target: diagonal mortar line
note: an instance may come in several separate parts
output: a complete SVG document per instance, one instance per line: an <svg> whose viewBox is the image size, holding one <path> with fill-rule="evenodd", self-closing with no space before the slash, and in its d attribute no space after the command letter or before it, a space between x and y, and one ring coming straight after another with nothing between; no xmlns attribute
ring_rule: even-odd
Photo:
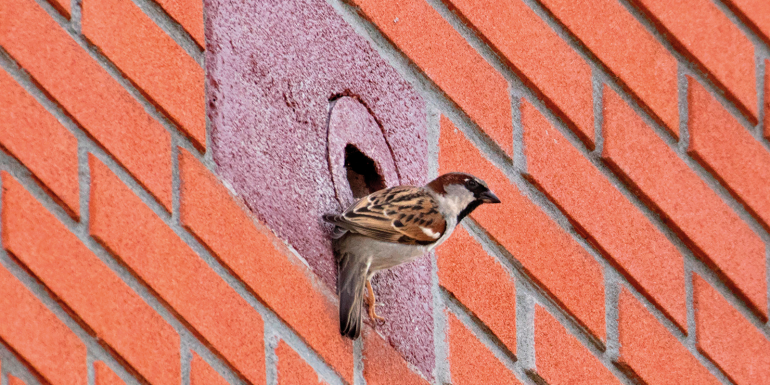
<svg viewBox="0 0 770 385"><path fill-rule="evenodd" d="M518 380L525 384L531 385L535 385L529 377L526 371L513 355L488 329L483 323L476 318L470 310L469 310L449 292L441 287L440 292L442 300L448 311L456 317L493 355L506 369L513 373Z"/></svg>
<svg viewBox="0 0 770 385"><path fill-rule="evenodd" d="M134 4L181 47L190 56L202 67L205 68L205 58L204 51L180 23L175 20L158 4L152 0L132 0Z"/></svg>
<svg viewBox="0 0 770 385"><path fill-rule="evenodd" d="M199 154L200 149L196 148L189 136L180 127L163 108L150 97L113 63L102 53L100 49L84 36L72 30L68 20L56 12L54 8L44 0L35 0L35 2L43 8L68 34L77 44L87 52L90 57L94 60L138 102L147 114L160 123L172 137L181 137L185 148L195 149L192 152ZM12 62L14 67L21 68L1 46L0 49Z"/></svg>
<svg viewBox="0 0 770 385"><path fill-rule="evenodd" d="M30 363L25 361L23 357L9 347L5 341L0 338L0 385L8 385L8 376L9 374L22 380L28 385L49 385L47 381L34 369Z"/></svg>
<svg viewBox="0 0 770 385"><path fill-rule="evenodd" d="M740 29L743 34L747 36L754 45L756 50L761 50L770 51L770 37L764 35L756 24L752 21L730 0L710 0L722 13L726 15L729 20Z"/></svg>

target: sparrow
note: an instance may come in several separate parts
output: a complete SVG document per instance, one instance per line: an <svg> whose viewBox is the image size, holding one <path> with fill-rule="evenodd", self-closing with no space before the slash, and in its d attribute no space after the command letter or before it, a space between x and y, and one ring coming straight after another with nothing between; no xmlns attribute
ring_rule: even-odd
<svg viewBox="0 0 770 385"><path fill-rule="evenodd" d="M338 215L330 214L322 215L325 221L335 225L332 235L332 243L338 266L337 293L340 299L340 331L342 335L355 340L360 335L362 318L361 312L366 288L368 295L368 314L373 321L385 321L375 313L375 297L370 280L376 272L415 260L444 242L452 233L460 221L484 203L501 203L483 180L466 173L453 172L442 175L424 186L400 186L383 189L362 198Z"/></svg>

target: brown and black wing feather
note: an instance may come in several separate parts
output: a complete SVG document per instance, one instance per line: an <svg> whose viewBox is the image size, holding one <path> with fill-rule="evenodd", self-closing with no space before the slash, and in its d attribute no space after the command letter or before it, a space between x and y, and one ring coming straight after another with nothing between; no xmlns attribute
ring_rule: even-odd
<svg viewBox="0 0 770 385"><path fill-rule="evenodd" d="M429 244L434 242L446 231L446 223L443 216L438 212L438 204L430 193L424 189L408 186L400 186L378 191L360 200L341 215L333 216L324 216L324 219L346 230L372 238L388 242L396 242L406 244Z"/></svg>

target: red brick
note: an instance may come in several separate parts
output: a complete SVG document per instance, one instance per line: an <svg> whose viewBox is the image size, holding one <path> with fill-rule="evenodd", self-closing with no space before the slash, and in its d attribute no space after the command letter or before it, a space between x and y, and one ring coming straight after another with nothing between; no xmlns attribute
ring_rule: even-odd
<svg viewBox="0 0 770 385"><path fill-rule="evenodd" d="M94 362L95 378L95 385L123 385L126 383L115 374L105 363L100 361Z"/></svg>
<svg viewBox="0 0 770 385"><path fill-rule="evenodd" d="M450 292L483 322L507 347L511 352L516 353L516 327L515 323L516 301L516 291L513 277L500 263L486 253L479 244L462 227L458 227L450 238L436 250L437 257L439 283Z"/></svg>
<svg viewBox="0 0 770 385"><path fill-rule="evenodd" d="M126 264L184 319L245 378L255 383L265 382L263 322L260 315L179 238L176 234L103 164L95 158L91 157L90 233Z"/></svg>
<svg viewBox="0 0 770 385"><path fill-rule="evenodd" d="M765 246L761 240L666 144L613 92L606 88L604 100L604 133L605 139L603 155L617 172L625 177L649 199L663 214L667 221L712 263L717 265L751 300L753 304L766 313ZM722 136L719 141L730 142L729 138ZM691 129L691 137L696 136Z"/></svg>
<svg viewBox="0 0 770 385"><path fill-rule="evenodd" d="M584 2L578 2L571 0L543 0L544 5L570 30L613 72L657 115L671 132L678 136L677 63L673 56L630 14L616 0L599 0Z"/></svg>
<svg viewBox="0 0 770 385"><path fill-rule="evenodd" d="M190 374L190 385L228 385L228 382L221 377L213 368L194 352L192 352L192 356Z"/></svg>
<svg viewBox="0 0 770 385"><path fill-rule="evenodd" d="M8 385L25 385L25 382L9 374L8 377Z"/></svg>
<svg viewBox="0 0 770 385"><path fill-rule="evenodd" d="M598 262L530 200L526 197L463 136L447 118L442 117L439 156L439 172L464 171L482 178L500 198L503 203L493 207L483 206L470 215L484 228L523 265L527 272L545 289L551 293L594 334L600 338L604 339L604 304L603 273Z"/></svg>
<svg viewBox="0 0 770 385"><path fill-rule="evenodd" d="M744 128L694 79L689 78L689 127L691 140L689 151L696 159L709 169L752 209L766 226L770 227L770 197L765 190L757 187L770 185L770 153Z"/></svg>
<svg viewBox="0 0 770 385"><path fill-rule="evenodd" d="M477 384L508 384L519 385L520 383L516 378L454 315L449 313L447 329L449 346L449 361L452 381L454 385Z"/></svg>
<svg viewBox="0 0 770 385"><path fill-rule="evenodd" d="M276 354L278 358L278 385L284 385L324 384L311 366L305 362L302 358L283 341L280 341L276 349Z"/></svg>
<svg viewBox="0 0 770 385"><path fill-rule="evenodd" d="M183 26L186 31L191 35L200 46L205 48L204 29L203 1L199 0L158 0L157 3L174 19Z"/></svg>
<svg viewBox="0 0 770 385"><path fill-rule="evenodd" d="M770 41L770 3L763 0L725 0L724 2L741 13L754 24L766 41Z"/></svg>
<svg viewBox="0 0 770 385"><path fill-rule="evenodd" d="M533 107L524 100L522 104L522 124L524 128L524 143L528 175L576 224L578 229L583 233L647 292L682 329L686 328L686 311L684 285L684 258L657 228L634 206Z"/></svg>
<svg viewBox="0 0 770 385"><path fill-rule="evenodd" d="M628 290L622 289L619 301L619 331L620 353L619 362L629 367L649 385L687 384L698 385L712 384L717 385L721 383L662 325L655 318Z"/></svg>
<svg viewBox="0 0 770 385"><path fill-rule="evenodd" d="M206 148L205 115L204 70L194 60L130 0L116 0L107 2L98 0L85 0L82 4L82 32L103 51L107 57L170 115L187 134L191 136L199 148Z"/></svg>
<svg viewBox="0 0 770 385"><path fill-rule="evenodd" d="M595 357L551 315L540 306L536 306L535 315L535 345L537 372L549 385L570 384L621 384L608 369Z"/></svg>
<svg viewBox="0 0 770 385"><path fill-rule="evenodd" d="M491 137L499 144L506 153L512 154L512 119L508 86L504 78L498 73L424 0L400 0L386 1L364 0L352 0L371 21L405 54L419 67Z"/></svg>
<svg viewBox="0 0 770 385"><path fill-rule="evenodd" d="M696 330L698 348L728 374L736 384L757 384L766 382L770 375L770 341L758 330L745 319L714 289L704 280L696 275L693 281Z"/></svg>
<svg viewBox="0 0 770 385"><path fill-rule="evenodd" d="M74 384L83 385L87 384L86 347L71 330L51 312L6 269L0 265L0 327L0 338L27 361L42 376L53 384Z"/></svg>
<svg viewBox="0 0 770 385"><path fill-rule="evenodd" d="M401 355L386 341L371 328L365 326L363 336L363 359L364 367L363 374L366 381L367 385L391 385L396 377L399 384L406 385L428 385L428 382L410 369L407 363Z"/></svg>
<svg viewBox="0 0 770 385"><path fill-rule="evenodd" d="M97 338L106 342L146 379L152 383L172 384L180 382L179 355L180 339L172 327L168 324L101 261L15 180L7 174L3 174L3 244L40 279L93 330Z"/></svg>
<svg viewBox="0 0 770 385"><path fill-rule="evenodd" d="M77 139L66 129L30 95L4 71L0 69L0 89L4 90L0 96L0 103L5 107L0 110L0 144L16 158L20 160L43 184L47 188L52 191L55 197L63 203L63 207L75 218L79 218L79 197L78 176Z"/></svg>
<svg viewBox="0 0 770 385"><path fill-rule="evenodd" d="M120 162L169 210L171 206L171 157L170 136L163 126L146 113L143 107L104 70L33 0L3 0L5 6L0 9L0 44L57 102L61 104L76 121Z"/></svg>
<svg viewBox="0 0 770 385"><path fill-rule="evenodd" d="M451 0L452 4L490 41L493 48L513 64L517 71L536 87L566 115L577 127L577 132L592 149L594 137L592 99L591 69L587 63L540 18L520 0L507 1L497 0L474 1L470 0Z"/></svg>
<svg viewBox="0 0 770 385"><path fill-rule="evenodd" d="M707 70L730 91L755 119L757 115L757 103L756 82L753 45L745 35L727 17L714 3L708 0L637 0L663 25L684 48L705 66Z"/></svg>
<svg viewBox="0 0 770 385"><path fill-rule="evenodd" d="M353 371L352 346L350 342L342 338L339 332L338 306L331 291L313 274L309 268L263 225L250 217L230 195L228 191L210 171L185 150L180 150L180 215L182 224L211 249L215 255L249 286L260 299L270 307L337 371L352 384ZM303 306L293 306L299 303Z"/></svg>

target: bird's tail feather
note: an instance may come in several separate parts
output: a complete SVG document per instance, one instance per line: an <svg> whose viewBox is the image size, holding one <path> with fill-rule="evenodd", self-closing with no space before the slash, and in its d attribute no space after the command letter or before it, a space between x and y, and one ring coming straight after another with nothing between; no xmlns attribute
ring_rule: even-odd
<svg viewBox="0 0 770 385"><path fill-rule="evenodd" d="M348 253L344 253L341 257L339 262L338 287L338 293L340 300L340 331L342 335L355 340L359 337L361 329L362 318L361 311L363 303L368 264L362 257Z"/></svg>

